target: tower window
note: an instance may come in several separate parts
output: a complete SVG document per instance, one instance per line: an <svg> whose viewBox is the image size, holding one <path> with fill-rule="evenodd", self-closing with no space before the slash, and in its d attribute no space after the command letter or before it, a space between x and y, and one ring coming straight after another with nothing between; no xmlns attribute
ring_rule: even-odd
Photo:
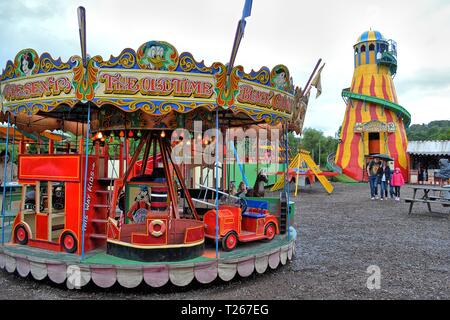
<svg viewBox="0 0 450 320"><path fill-rule="evenodd" d="M361 47L361 53L366 52L366 47L367 46L363 45Z"/></svg>
<svg viewBox="0 0 450 320"><path fill-rule="evenodd" d="M356 56L359 52L358 48L355 48L355 54Z"/></svg>
<svg viewBox="0 0 450 320"><path fill-rule="evenodd" d="M374 44L370 44L369 47L369 51L374 51L375 49L375 45Z"/></svg>

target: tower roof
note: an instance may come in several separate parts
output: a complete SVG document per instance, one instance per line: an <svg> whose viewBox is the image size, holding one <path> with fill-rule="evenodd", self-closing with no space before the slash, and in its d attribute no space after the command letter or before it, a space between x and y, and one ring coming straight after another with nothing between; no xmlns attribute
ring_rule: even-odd
<svg viewBox="0 0 450 320"><path fill-rule="evenodd" d="M363 33L361 35L357 40L356 44L358 44L362 42L373 41L381 40L385 40L385 39L381 33L377 31L373 31L371 30Z"/></svg>

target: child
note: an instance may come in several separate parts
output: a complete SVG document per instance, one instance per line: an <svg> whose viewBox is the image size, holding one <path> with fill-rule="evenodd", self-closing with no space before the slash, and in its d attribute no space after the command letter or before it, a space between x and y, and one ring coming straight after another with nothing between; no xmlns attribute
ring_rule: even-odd
<svg viewBox="0 0 450 320"><path fill-rule="evenodd" d="M394 172L392 175L391 181L391 185L395 188L395 200L399 201L400 199L400 188L405 184L403 176L399 168L395 168Z"/></svg>
<svg viewBox="0 0 450 320"><path fill-rule="evenodd" d="M239 197L244 197L246 195L247 191L247 189L245 184L243 181L239 184L236 196Z"/></svg>

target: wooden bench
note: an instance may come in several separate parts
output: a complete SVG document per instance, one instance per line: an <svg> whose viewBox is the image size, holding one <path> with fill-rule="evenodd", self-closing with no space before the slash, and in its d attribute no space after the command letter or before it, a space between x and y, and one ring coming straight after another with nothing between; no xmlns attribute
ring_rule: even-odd
<svg viewBox="0 0 450 320"><path fill-rule="evenodd" d="M450 200L449 200L443 196L443 193L447 192L450 190L447 188L432 186L426 186L420 185L422 186L411 186L414 190L412 198L408 198L404 199L406 203L410 204L409 210L409 214L411 214L414 203L426 203L428 208L429 212L432 212L431 208L431 204L439 204L445 207L450 207ZM423 191L423 197L416 197L418 189ZM436 193L430 195L430 192Z"/></svg>

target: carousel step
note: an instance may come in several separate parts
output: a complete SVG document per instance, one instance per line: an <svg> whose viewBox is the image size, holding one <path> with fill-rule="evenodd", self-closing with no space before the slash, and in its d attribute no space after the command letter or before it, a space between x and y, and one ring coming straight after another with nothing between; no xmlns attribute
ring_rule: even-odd
<svg viewBox="0 0 450 320"><path fill-rule="evenodd" d="M106 223L109 221L105 219L92 219L91 222L96 223Z"/></svg>
<svg viewBox="0 0 450 320"><path fill-rule="evenodd" d="M93 239L99 239L106 240L107 238L108 237L104 234L91 234L89 237Z"/></svg>
<svg viewBox="0 0 450 320"><path fill-rule="evenodd" d="M96 193L103 194L110 194L114 191L110 190L96 190Z"/></svg>
<svg viewBox="0 0 450 320"><path fill-rule="evenodd" d="M99 178L97 179L99 183L105 184L108 183L106 184L110 184L117 179L114 178Z"/></svg>
<svg viewBox="0 0 450 320"><path fill-rule="evenodd" d="M108 204L94 204L94 208L104 208L109 209L110 207L110 205Z"/></svg>

